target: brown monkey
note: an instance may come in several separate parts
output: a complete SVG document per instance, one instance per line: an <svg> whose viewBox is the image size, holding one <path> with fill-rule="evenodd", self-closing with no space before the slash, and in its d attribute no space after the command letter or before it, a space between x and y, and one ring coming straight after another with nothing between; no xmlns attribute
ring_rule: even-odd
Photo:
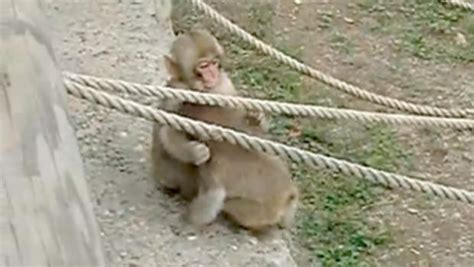
<svg viewBox="0 0 474 267"><path fill-rule="evenodd" d="M220 68L224 53L222 48L214 37L205 31L193 31L189 34L181 35L174 41L171 50L171 58L165 55L165 64L172 76L166 85L177 88L192 88L199 91L217 90L219 94L237 95L232 83L225 72ZM196 178L198 175L196 166L208 160L210 156L208 147L203 143L196 141L191 141L185 136L159 124L153 124L151 159L153 163L152 168L153 175L165 189L179 190L185 199L189 199L195 196L197 192ZM252 112L245 115L250 125L266 127L266 122L262 113ZM164 106L167 111L177 111L180 103L173 101L166 101Z"/></svg>
<svg viewBox="0 0 474 267"><path fill-rule="evenodd" d="M168 166L183 167L179 172L179 177L165 179L167 183L180 189L184 193L193 187L193 193L185 197L196 194L190 205L188 217L194 225L204 225L212 222L222 210L239 224L252 230L262 230L270 226L277 225L287 227L292 222L298 201L298 190L292 182L288 168L280 158L263 153L252 151L224 142L209 141L205 143L185 134L164 126L157 135L161 140L162 147L161 152L167 155L171 162L173 158L177 161ZM166 65L171 77L170 86L213 93L233 95L237 94L229 78L220 68L220 61L223 55L223 50L214 37L205 31L193 31L177 38L172 47L171 53L172 57L165 57ZM265 132L261 127L262 117L258 114L249 114L242 110L235 110L217 107L195 105L190 103L177 104L178 113L188 117L216 124L257 135L261 135ZM184 171L188 175L182 175Z"/></svg>

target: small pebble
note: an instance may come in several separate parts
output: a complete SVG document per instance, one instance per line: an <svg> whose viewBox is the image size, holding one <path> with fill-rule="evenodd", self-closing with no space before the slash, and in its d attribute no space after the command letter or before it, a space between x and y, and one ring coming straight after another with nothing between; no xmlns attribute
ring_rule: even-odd
<svg viewBox="0 0 474 267"><path fill-rule="evenodd" d="M455 43L460 46L465 47L466 47L468 43L465 36L464 35L464 34L458 32L456 35L455 39Z"/></svg>
<svg viewBox="0 0 474 267"><path fill-rule="evenodd" d="M252 245L256 245L258 242L257 238L252 237L249 239L249 243Z"/></svg>
<svg viewBox="0 0 474 267"><path fill-rule="evenodd" d="M411 214L417 214L420 212L418 210L410 208L408 208L407 211Z"/></svg>
<svg viewBox="0 0 474 267"><path fill-rule="evenodd" d="M411 248L410 250L413 254L418 255L420 255L420 252L415 249Z"/></svg>
<svg viewBox="0 0 474 267"><path fill-rule="evenodd" d="M350 18L346 17L344 17L344 21L347 23L352 24L354 23L354 20Z"/></svg>

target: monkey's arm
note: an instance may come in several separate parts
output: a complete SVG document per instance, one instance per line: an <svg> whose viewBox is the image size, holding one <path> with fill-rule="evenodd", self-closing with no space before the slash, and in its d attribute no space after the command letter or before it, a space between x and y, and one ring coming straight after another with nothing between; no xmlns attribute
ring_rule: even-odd
<svg viewBox="0 0 474 267"><path fill-rule="evenodd" d="M175 130L167 126L163 126L160 130L160 138L162 141L164 149L168 153L174 158L182 162L187 163L192 163L198 165L200 165L209 159L210 155L209 149L204 143L197 141L193 141L188 138L185 133Z"/></svg>
<svg viewBox="0 0 474 267"><path fill-rule="evenodd" d="M268 121L264 112L260 111L247 111L245 114L245 120L246 118L248 124L252 127L257 127L261 129L265 132L269 129L269 125ZM222 94L234 96L240 96L240 92L236 91L232 83L226 74L225 75L225 80L224 78L225 87L222 88L226 88L228 89L222 92L220 93Z"/></svg>

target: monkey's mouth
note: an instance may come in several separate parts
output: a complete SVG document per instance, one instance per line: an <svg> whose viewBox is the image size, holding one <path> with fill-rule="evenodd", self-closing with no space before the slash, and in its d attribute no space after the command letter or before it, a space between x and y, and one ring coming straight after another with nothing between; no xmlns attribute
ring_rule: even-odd
<svg viewBox="0 0 474 267"><path fill-rule="evenodd" d="M208 92L212 91L213 87L205 84L202 85L204 86L200 86L197 90L204 93L210 93Z"/></svg>
<svg viewBox="0 0 474 267"><path fill-rule="evenodd" d="M207 81L203 82L203 91L211 91L212 89L217 87L218 83L217 81Z"/></svg>

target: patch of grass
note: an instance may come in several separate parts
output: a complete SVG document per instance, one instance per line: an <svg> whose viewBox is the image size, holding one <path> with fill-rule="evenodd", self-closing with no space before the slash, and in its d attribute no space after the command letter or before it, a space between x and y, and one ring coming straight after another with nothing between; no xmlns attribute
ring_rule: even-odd
<svg viewBox="0 0 474 267"><path fill-rule="evenodd" d="M376 233L377 229L373 229L366 223L363 215L359 214L354 214L352 210L359 209L362 202L366 201L364 198L368 190L363 186L355 184L348 186L347 181L338 181L333 177L335 181L324 187L327 190L332 190L337 193L322 194L322 195L305 203L308 208L304 210L299 222L299 235L304 238L306 244L313 252L316 257L322 262L323 266L363 266L368 263L367 256L376 246L383 244L386 240L385 233ZM322 204L322 210L311 208ZM305 195L311 195L308 191Z"/></svg>
<svg viewBox="0 0 474 267"><path fill-rule="evenodd" d="M250 6L246 21L248 22L249 27L247 28L250 33L259 39L263 39L269 35L268 29L271 28L271 24L274 16L273 7L268 3L256 3Z"/></svg>
<svg viewBox="0 0 474 267"><path fill-rule="evenodd" d="M396 45L397 50L403 51L422 59L442 62L447 61L454 61L463 63L470 62L474 62L474 19L471 13L458 8L448 7L437 1L412 0L400 2L395 0L389 1L365 0L361 0L358 5L363 12L376 20L368 27L372 30L387 35L397 40ZM395 19L396 23L392 23Z"/></svg>
<svg viewBox="0 0 474 267"><path fill-rule="evenodd" d="M319 171L313 170L301 164L294 164L292 170L301 190L302 200L302 205L299 213L297 235L304 245L323 266L372 266L371 255L378 249L383 249L392 239L389 231L384 227L368 220L371 208L375 205L380 198L383 189L368 182L354 177L348 177L326 171ZM304 126L299 126L293 119L277 119L271 130L273 134L286 143L317 152L323 150L329 150L331 155L340 158L344 158L360 164L389 171L394 171L410 162L410 155L398 143L393 131L382 126L367 127L350 124L343 128L339 128L333 123L320 123L315 129L314 124L308 123Z"/></svg>
<svg viewBox="0 0 474 267"><path fill-rule="evenodd" d="M332 12L327 11L325 12L321 12L321 15L319 19L320 21L318 25L319 28L324 29L330 28L333 22L333 16Z"/></svg>
<svg viewBox="0 0 474 267"><path fill-rule="evenodd" d="M350 38L349 38L345 35L342 33L337 31L333 31L330 38L330 46L346 54L353 54L354 50L354 45Z"/></svg>
<svg viewBox="0 0 474 267"><path fill-rule="evenodd" d="M404 169L412 167L405 164L411 163L410 155L407 150L401 147L397 141L392 130L381 126L377 126L368 128L368 135L371 142L363 141L362 149L348 154L352 157L361 159L360 163L364 165L395 172L400 165L405 165Z"/></svg>
<svg viewBox="0 0 474 267"><path fill-rule="evenodd" d="M363 10L371 12L376 10L380 11L381 7L383 10L383 6L380 5L381 1L379 0L362 0L355 3Z"/></svg>
<svg viewBox="0 0 474 267"><path fill-rule="evenodd" d="M391 241L390 232L382 226L367 220L372 206L377 204L382 188L355 177L348 177L326 171L316 171L299 164L294 164L292 169L302 193L302 207L299 213L297 236L311 252L315 258L322 262L323 266L372 266L371 257L375 250L383 247ZM338 135L330 134L330 139L324 136L334 128L333 123L320 123L317 129L310 126L300 127L295 127L295 122L288 119L284 119L275 124L271 132L290 144L314 151L319 151L321 146L331 151L331 155L376 168L393 171L410 161L409 156L398 143L392 131L382 126L362 127L358 128L351 125L342 129L337 129ZM342 138L347 135L353 138Z"/></svg>
<svg viewBox="0 0 474 267"><path fill-rule="evenodd" d="M356 1L356 5L362 10L364 14L370 14L370 17L373 18L376 23L372 23L369 27L370 31L375 32L387 33L389 28L393 25L391 22L394 16L387 10L385 2L380 0L361 0L357 2Z"/></svg>

